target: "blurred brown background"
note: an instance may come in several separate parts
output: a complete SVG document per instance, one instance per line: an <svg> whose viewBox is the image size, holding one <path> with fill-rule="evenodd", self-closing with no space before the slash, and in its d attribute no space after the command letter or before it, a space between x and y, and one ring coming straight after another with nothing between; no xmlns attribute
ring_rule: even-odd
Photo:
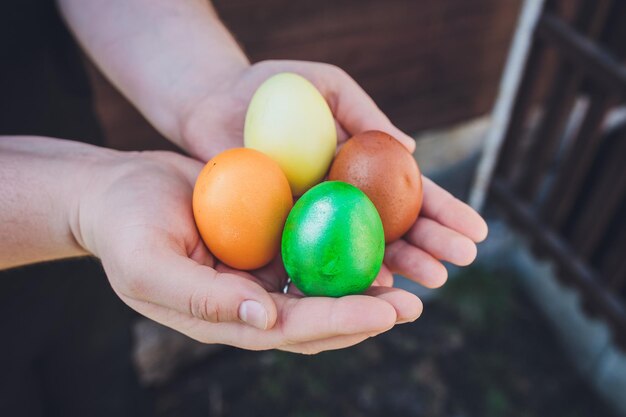
<svg viewBox="0 0 626 417"><path fill-rule="evenodd" d="M327 62L340 66L355 78L399 127L410 133L451 124L487 113L492 107L521 2L517 0L440 0L436 1L418 0L267 0L262 2L247 0L218 0L213 2L226 25L233 33L253 62L269 59L295 59ZM136 111L96 72L92 70L99 113L111 146L123 149L139 149L154 145L155 131L150 128ZM171 144L161 141L160 147L171 148Z"/></svg>

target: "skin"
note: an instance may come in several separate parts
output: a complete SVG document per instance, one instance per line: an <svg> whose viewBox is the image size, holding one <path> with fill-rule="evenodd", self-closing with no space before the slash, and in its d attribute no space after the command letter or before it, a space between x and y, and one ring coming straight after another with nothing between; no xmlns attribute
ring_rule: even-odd
<svg viewBox="0 0 626 417"><path fill-rule="evenodd" d="M79 143L40 137L0 137L0 260L1 269L47 260L89 255L100 258L113 288L123 301L143 315L205 343L222 343L254 350L275 348L307 354L350 346L389 329L396 324L415 320L422 312L422 303L413 295L393 287L392 272L398 272L428 287L439 287L448 278L441 259L461 266L471 263L476 255L476 244L487 236L487 225L477 213L425 177L423 213L404 238L387 247L384 264L374 286L365 294L332 299L279 293L286 278L280 259L253 273L232 270L216 262L199 238L191 213L191 192L202 163L226 148L243 145L242 132L247 103L258 85L271 75L285 71L297 72L313 82L327 100L335 117L340 143L356 132L373 129L389 132L412 152L414 144L411 138L394 127L366 93L341 69L327 64L291 61L265 61L252 66L206 1L128 0L61 0L58 5L72 31L97 65L158 130L197 160L166 152L123 153ZM257 315L252 314L258 304L263 307Z"/></svg>

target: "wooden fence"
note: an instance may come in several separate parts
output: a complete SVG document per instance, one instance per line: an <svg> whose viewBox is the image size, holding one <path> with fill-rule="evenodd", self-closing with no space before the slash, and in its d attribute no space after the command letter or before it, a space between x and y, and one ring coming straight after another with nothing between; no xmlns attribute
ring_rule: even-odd
<svg viewBox="0 0 626 417"><path fill-rule="evenodd" d="M624 109L626 98L626 2L618 0L581 0L575 1L547 1L534 32L532 45L507 129L490 189L490 197L532 242L535 254L554 260L564 281L580 288L585 309L605 319L611 326L617 343L626 348L626 113Z"/></svg>

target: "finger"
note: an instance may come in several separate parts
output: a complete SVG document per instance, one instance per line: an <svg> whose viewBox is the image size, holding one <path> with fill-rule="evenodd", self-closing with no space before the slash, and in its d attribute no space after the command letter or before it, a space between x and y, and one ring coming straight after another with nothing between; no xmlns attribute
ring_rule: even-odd
<svg viewBox="0 0 626 417"><path fill-rule="evenodd" d="M235 274L221 273L211 268L199 264L182 254L177 253L173 250L156 250L152 247L143 249L150 253L144 257L137 256L129 277L124 282L126 287L120 289L126 296L159 305L210 323L237 322L242 321L257 328L266 329L273 326L278 315L275 304L269 293L256 283ZM139 262L143 258L145 262Z"/></svg>
<svg viewBox="0 0 626 417"><path fill-rule="evenodd" d="M361 334L345 336L338 336L321 340L290 345L280 347L279 350L295 353L310 355L317 354L326 351L342 349L356 345L371 337L378 335L379 333L375 333L373 334Z"/></svg>
<svg viewBox="0 0 626 417"><path fill-rule="evenodd" d="M352 135L369 130L381 130L393 136L399 141L412 153L415 149L415 141L392 124L385 114L380 110L371 97L359 86L357 82L342 70L333 66L328 66L325 76L321 81L322 85L317 85L327 100L335 116L348 133Z"/></svg>
<svg viewBox="0 0 626 417"><path fill-rule="evenodd" d="M377 334L392 328L396 320L395 308L382 299L366 296L351 296L338 299L315 297L298 299L293 296L280 294L272 294L281 314L281 318L271 330L261 330L239 323L211 323L150 303L122 297L125 302L134 309L149 318L204 343L221 343L246 349L261 350L270 349L342 336L352 336L362 334Z"/></svg>
<svg viewBox="0 0 626 417"><path fill-rule="evenodd" d="M388 287L392 287L394 282L393 274L391 272L387 267L387 266L383 264L377 277L375 282L376 282L381 286Z"/></svg>
<svg viewBox="0 0 626 417"><path fill-rule="evenodd" d="M210 324L190 317L186 317L178 313L169 311L162 307L148 303L130 300L129 305L136 310L155 321L183 333L196 340L206 343L224 343L223 339L214 337L215 334L223 334L229 331L236 333L242 330L243 325L229 325L230 329L224 329L225 324ZM232 344L239 347L256 350L269 349L278 347L280 350L305 354L314 354L324 351L345 348L359 343L368 338L382 333L386 330L350 335L341 335L318 340L287 345L280 347L267 342L265 335L268 332L261 332L254 344Z"/></svg>
<svg viewBox="0 0 626 417"><path fill-rule="evenodd" d="M477 249L475 243L466 236L446 227L431 219L424 217L420 217L404 237L405 240L430 254L434 257L461 266L466 266L473 262L477 254Z"/></svg>
<svg viewBox="0 0 626 417"><path fill-rule="evenodd" d="M421 314L423 310L423 305L420 299L415 295L407 291L396 288L392 288L379 286L380 287L370 287L365 294L382 299L386 301L393 306L396 311L396 323L403 323L415 321Z"/></svg>
<svg viewBox="0 0 626 417"><path fill-rule="evenodd" d="M262 349L271 348L324 339L337 336L381 332L390 329L396 323L396 315L395 308L383 299L362 295L355 295L338 298L316 297L299 297L291 295L279 294L271 294L277 306L279 313L279 317L274 328L266 331L261 331L248 326L243 326L231 323L220 325L219 343L223 343L240 347L255 346Z"/></svg>
<svg viewBox="0 0 626 417"><path fill-rule="evenodd" d="M467 236L475 242L483 241L486 237L488 232L488 228L486 223L482 217L468 205L464 203L436 184L431 180L423 176L423 191L424 193L423 204L420 215L430 218L438 222L447 227Z"/></svg>
<svg viewBox="0 0 626 417"><path fill-rule="evenodd" d="M340 147L350 136L339 122L335 118L335 123L337 134L337 142Z"/></svg>
<svg viewBox="0 0 626 417"><path fill-rule="evenodd" d="M360 295L354 295L337 298L323 297L288 297L273 294L276 304L279 309L279 325L288 342L299 342L335 336L379 331L389 328L395 324L396 318L395 308L384 300L370 296Z"/></svg>
<svg viewBox="0 0 626 417"><path fill-rule="evenodd" d="M423 308L422 302L415 295L399 289L379 287L371 287L365 294L384 299L395 307L397 315L397 323L402 323L411 322L417 319L421 315ZM372 333L370 334L361 334L346 336L338 336L321 340L285 346L280 348L281 350L305 354L316 354L324 351L340 349L355 345L363 341L381 333Z"/></svg>
<svg viewBox="0 0 626 417"><path fill-rule="evenodd" d="M385 263L392 272L398 273L428 288L436 288L442 286L447 279L447 270L440 262L427 253L401 239L387 246L385 252Z"/></svg>
<svg viewBox="0 0 626 417"><path fill-rule="evenodd" d="M191 184L195 183L198 175L204 166L204 163L175 152L161 151L150 151L143 155L159 161L162 163L171 165L177 170L182 173Z"/></svg>

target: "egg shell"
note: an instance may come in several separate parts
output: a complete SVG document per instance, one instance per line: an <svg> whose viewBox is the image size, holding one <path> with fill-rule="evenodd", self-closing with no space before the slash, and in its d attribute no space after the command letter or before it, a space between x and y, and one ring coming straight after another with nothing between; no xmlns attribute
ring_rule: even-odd
<svg viewBox="0 0 626 417"><path fill-rule="evenodd" d="M312 188L297 201L287 219L282 238L282 256L285 268L294 285L306 295L336 297L363 292L372 284L381 268L385 248L383 227L379 216L374 206L364 193L353 186L342 182L324 182Z"/></svg>
<svg viewBox="0 0 626 417"><path fill-rule="evenodd" d="M337 154L329 172L329 180L335 180L344 181L357 187L365 193L375 205L381 217L385 233L385 239L388 243L396 240L403 236L415 222L421 209L423 196L421 174L417 163L413 157L403 145L390 135L379 131L367 131L356 135L349 139Z"/></svg>
<svg viewBox="0 0 626 417"><path fill-rule="evenodd" d="M293 199L287 179L277 163L262 153L251 149L238 148L225 151L216 156L208 162L198 176L193 193L193 211L196 224L203 240L212 254L224 263L236 269L249 270L259 268L270 262L278 253L284 223L293 204Z"/></svg>
<svg viewBox="0 0 626 417"><path fill-rule="evenodd" d="M290 184L294 195L300 195L323 179L327 172L336 150L336 129L332 113L324 98L311 82L299 75L292 73L280 73L269 78L259 87L252 98L247 111L244 130L244 142L246 147L256 149L268 155L278 163L283 170Z"/></svg>

